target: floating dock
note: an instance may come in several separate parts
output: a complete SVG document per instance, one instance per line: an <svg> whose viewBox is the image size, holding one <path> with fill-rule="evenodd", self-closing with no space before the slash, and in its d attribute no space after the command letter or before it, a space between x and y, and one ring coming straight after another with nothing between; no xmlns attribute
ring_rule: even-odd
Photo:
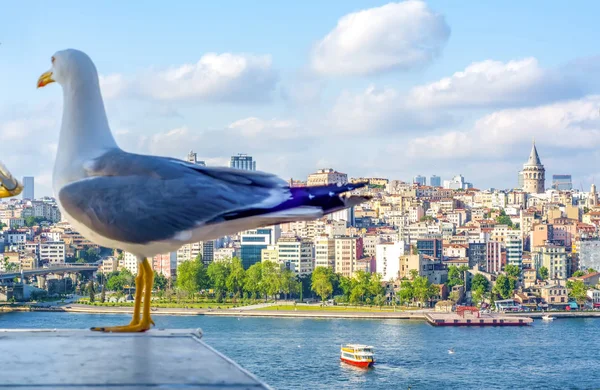
<svg viewBox="0 0 600 390"><path fill-rule="evenodd" d="M0 329L0 365L2 369L0 388L29 390L38 389L67 389L72 390L105 389L135 390L155 388L166 389L236 389L258 390L270 388L230 359L213 349L201 340L201 330L153 330L143 333L104 333L85 330L56 330Z"/></svg>
<svg viewBox="0 0 600 390"><path fill-rule="evenodd" d="M450 313L437 312L435 313L428 313L424 316L430 324L436 326L525 326L529 325L533 322L533 318L523 317L508 316L496 314L482 314L478 316L462 316L454 312Z"/></svg>

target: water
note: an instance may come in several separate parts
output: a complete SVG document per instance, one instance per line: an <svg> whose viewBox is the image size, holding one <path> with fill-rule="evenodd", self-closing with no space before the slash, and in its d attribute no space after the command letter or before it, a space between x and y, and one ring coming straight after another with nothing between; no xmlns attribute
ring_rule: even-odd
<svg viewBox="0 0 600 390"><path fill-rule="evenodd" d="M389 320L295 319L197 316L193 317L155 316L157 326L163 328L202 328L206 342L239 363L276 389L408 389L497 389L600 389L600 319L560 319L547 324L537 320L531 327L479 328L437 328L420 321ZM119 315L28 312L0 314L0 328L87 328L100 325L120 325L129 322L130 317ZM376 347L376 367L368 370L358 369L339 362L339 345L351 342L370 344ZM447 353L450 348L455 350L454 354Z"/></svg>

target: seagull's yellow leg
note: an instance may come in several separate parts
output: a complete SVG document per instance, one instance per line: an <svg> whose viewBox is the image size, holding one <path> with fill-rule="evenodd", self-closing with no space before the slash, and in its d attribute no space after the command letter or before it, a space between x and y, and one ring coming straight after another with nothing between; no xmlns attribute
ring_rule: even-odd
<svg viewBox="0 0 600 390"><path fill-rule="evenodd" d="M150 264L146 258L141 264L144 268L144 295L143 304L142 317L138 326L140 326L140 331L144 331L150 329L151 325L154 325L154 322L151 318L150 310L151 304L151 298L152 290L154 279L154 273Z"/></svg>
<svg viewBox="0 0 600 390"><path fill-rule="evenodd" d="M94 331L113 332L138 332L147 330L150 328L149 324L146 328L142 329L140 318L140 312L142 300L142 296L144 296L144 310L146 307L146 300L148 303L148 317L149 319L151 294L153 283L153 272L150 265L145 258L144 261L139 264L138 274L135 280L136 284L136 288L134 306L134 312L133 317L129 325L108 327L94 327L90 329ZM150 283L148 288L148 275L150 275ZM154 323L150 318L150 323L154 325Z"/></svg>

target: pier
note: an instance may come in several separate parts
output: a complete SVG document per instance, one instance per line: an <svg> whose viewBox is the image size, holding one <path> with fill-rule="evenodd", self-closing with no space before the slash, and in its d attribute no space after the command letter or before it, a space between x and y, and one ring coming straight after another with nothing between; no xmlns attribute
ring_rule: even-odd
<svg viewBox="0 0 600 390"><path fill-rule="evenodd" d="M12 389L60 389L81 390L105 388L135 390L152 388L171 389L236 389L259 390L270 388L230 359L213 349L201 340L202 334L201 330L154 330L144 333L103 333L86 330L0 329L0 364L3 368L1 388Z"/></svg>
<svg viewBox="0 0 600 390"><path fill-rule="evenodd" d="M481 314L477 307L467 306L458 306L456 312L437 312L427 313L425 316L428 322L435 326L523 326L530 325L534 319L527 317L513 317L500 314Z"/></svg>

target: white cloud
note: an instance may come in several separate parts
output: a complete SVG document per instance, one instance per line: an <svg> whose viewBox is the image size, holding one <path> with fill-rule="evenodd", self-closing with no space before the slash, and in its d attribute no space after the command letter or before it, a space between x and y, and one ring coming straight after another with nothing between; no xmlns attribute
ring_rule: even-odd
<svg viewBox="0 0 600 390"><path fill-rule="evenodd" d="M53 104L24 107L17 105L6 108L5 112L0 113L0 159L16 177L29 176L36 176L36 194L52 194L50 184L41 176L48 174L48 168L53 166L57 148L60 108ZM38 182L38 176L43 178Z"/></svg>
<svg viewBox="0 0 600 390"><path fill-rule="evenodd" d="M515 145L530 142L533 137L541 144L564 151L596 148L600 146L600 96L593 95L580 99L538 106L539 107L501 110L487 115L476 121L471 129L463 131L452 131L436 135L416 138L409 143L408 151L410 156L418 156L425 150L436 151L428 156L432 158L482 157L486 158L501 157L511 153Z"/></svg>
<svg viewBox="0 0 600 390"><path fill-rule="evenodd" d="M129 85L129 81L125 79L123 75L119 74L111 74L106 76L102 75L99 75L99 80L100 86L102 93L103 99L111 99L119 96L125 93Z"/></svg>
<svg viewBox="0 0 600 390"><path fill-rule="evenodd" d="M328 118L331 126L341 132L354 134L384 132L408 132L442 126L447 126L455 123L456 119L443 112L435 112L409 108L404 97L396 90L392 88L385 88L379 89L374 86L370 86L360 93L345 91L339 96Z"/></svg>
<svg viewBox="0 0 600 390"><path fill-rule="evenodd" d="M410 69L428 64L440 54L450 34L450 29L442 15L435 13L422 1L411 0L398 3L390 3L383 6L364 10L346 15L340 19L334 29L314 46L310 64L316 72L329 75L362 75L398 69Z"/></svg>
<svg viewBox="0 0 600 390"><path fill-rule="evenodd" d="M408 101L413 107L457 107L514 106L527 105L572 97L579 91L579 87L561 73L541 68L538 62L534 57L504 63L499 61L487 60L470 64L464 71L457 72L450 76L429 84L413 88L409 94Z"/></svg>
<svg viewBox="0 0 600 390"><path fill-rule="evenodd" d="M301 130L295 122L290 120L280 120L276 119L266 120L254 117L250 117L236 121L229 125L229 129L239 130L241 134L246 137L263 137L264 140L271 138L287 139L292 138L296 138L302 135L300 132Z"/></svg>
<svg viewBox="0 0 600 390"><path fill-rule="evenodd" d="M101 77L101 84L105 98L129 97L147 98L160 101L171 101L194 100L216 102L260 102L269 100L278 80L278 74L272 67L271 57L267 55L260 56L225 53L221 54L207 53L201 57L199 61L193 64L185 64L162 70L150 69L131 79L119 73Z"/></svg>

